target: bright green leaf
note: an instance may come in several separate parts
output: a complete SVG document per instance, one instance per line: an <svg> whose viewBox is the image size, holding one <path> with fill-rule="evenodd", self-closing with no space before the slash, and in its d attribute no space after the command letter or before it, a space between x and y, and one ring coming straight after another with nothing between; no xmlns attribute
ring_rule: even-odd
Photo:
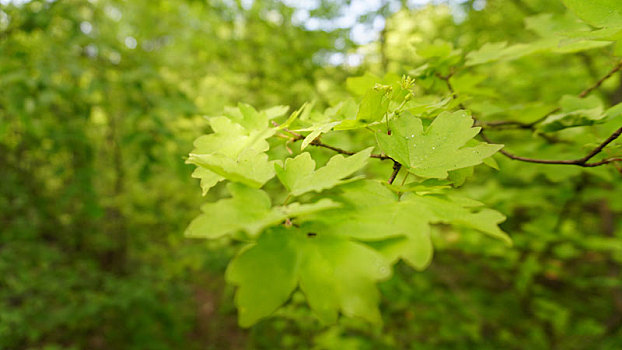
<svg viewBox="0 0 622 350"><path fill-rule="evenodd" d="M281 223L286 219L309 214L328 209L336 208L339 204L327 199L323 199L315 203L309 204L294 203L283 207L272 207L270 199L264 191L252 188L236 183L229 183L227 187L233 198L223 199L217 202L204 204L201 208L203 213L193 220L186 231L186 236L190 237L214 239L243 230L251 236L255 236L267 227Z"/></svg>
<svg viewBox="0 0 622 350"><path fill-rule="evenodd" d="M368 148L351 156L347 157L340 155L333 156L324 167L315 170L315 162L309 153L305 152L294 158L290 158L286 160L284 165L274 164L278 178L293 195L297 196L310 191L314 191L318 192L338 185L344 182L340 180L359 170L365 166L373 148Z"/></svg>
<svg viewBox="0 0 622 350"><path fill-rule="evenodd" d="M327 235L303 231L304 227L287 229L281 227L267 232L260 237L256 244L252 244L242 251L231 263L227 271L227 280L237 286L236 303L238 305L240 325L246 327L269 315L285 302L298 283L305 295L313 312L325 323L335 323L339 311L350 317L359 317L371 322L380 323L381 319L377 306L379 297L375 282L388 278L391 272L390 266L383 256L365 245L332 235Z"/></svg>
<svg viewBox="0 0 622 350"><path fill-rule="evenodd" d="M392 136L381 133L376 134L379 146L384 152L403 165L412 173L421 177L436 178L446 178L450 170L459 169L480 164L486 158L491 156L503 146L481 143L473 147L463 147L467 142L476 136L480 128L472 127L473 121L463 110L452 113L444 112L439 115L425 131L419 118L399 118L391 123Z"/></svg>
<svg viewBox="0 0 622 350"><path fill-rule="evenodd" d="M230 263L226 273L226 278L228 282L238 286L235 297L235 301L238 308L240 326L249 327L262 318L268 316L285 303L297 284L297 274L299 255L295 247L291 246L290 241L275 233L268 232L260 237L258 241L242 250Z"/></svg>
<svg viewBox="0 0 622 350"><path fill-rule="evenodd" d="M622 27L622 2L618 0L562 0L563 2L573 13L586 22L597 27Z"/></svg>
<svg viewBox="0 0 622 350"><path fill-rule="evenodd" d="M209 190L219 182L225 179L225 178L205 168L198 167L192 172L192 177L195 178L200 179L200 185L202 189L202 195L206 195Z"/></svg>

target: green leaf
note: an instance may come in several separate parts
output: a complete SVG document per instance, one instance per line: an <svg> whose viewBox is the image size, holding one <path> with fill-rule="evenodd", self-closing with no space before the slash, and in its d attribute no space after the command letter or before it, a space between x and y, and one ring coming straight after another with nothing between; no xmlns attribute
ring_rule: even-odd
<svg viewBox="0 0 622 350"><path fill-rule="evenodd" d="M266 116L269 120L275 119L280 117L286 114L289 109L289 106L279 105L264 110L262 111Z"/></svg>
<svg viewBox="0 0 622 350"><path fill-rule="evenodd" d="M346 86L349 91L356 95L362 96L366 94L371 89L375 86L375 84L381 81L381 78L370 73L366 72L363 76L355 77L349 77L346 81Z"/></svg>
<svg viewBox="0 0 622 350"><path fill-rule="evenodd" d="M360 104L356 119L361 122L366 123L370 123L376 121L381 120L387 111L390 99L385 95L388 93L380 89L370 89L364 96Z"/></svg>
<svg viewBox="0 0 622 350"><path fill-rule="evenodd" d="M261 129L248 130L226 117L216 117L209 120L214 133L197 138L194 143L195 148L189 156L187 163L192 163L206 170L195 174L205 179L203 190L209 189L216 179L224 178L258 188L274 176L274 162L270 161L265 153L269 148L266 139L274 134L275 129L265 127ZM253 113L252 107L248 106L246 114ZM245 113L238 111L241 116Z"/></svg>
<svg viewBox="0 0 622 350"><path fill-rule="evenodd" d="M478 50L470 52L466 57L466 66L472 66L497 61L509 61L518 59L522 57L542 52L569 53L573 53L592 49L610 45L610 42L600 41L588 41L579 39L571 40L561 40L556 36L548 36L538 40L528 43L520 43L508 46L506 42L492 43L486 43Z"/></svg>
<svg viewBox="0 0 622 350"><path fill-rule="evenodd" d="M431 179L427 179L421 182L413 182L402 185L383 183L384 186L390 189L394 192L399 193L413 192L434 193L442 191L442 190L451 188L452 182L447 180Z"/></svg>
<svg viewBox="0 0 622 350"><path fill-rule="evenodd" d="M334 278L334 267L332 263L324 257L316 238L312 236L314 232L309 232L311 236L307 236L309 239L309 245L304 247L300 252L302 256L299 272L299 284L300 288L306 297L308 303L314 314L325 324L333 324L337 319L340 306L340 295L335 292L326 293L329 291L336 291L336 282Z"/></svg>
<svg viewBox="0 0 622 350"><path fill-rule="evenodd" d="M258 130L265 129L268 125L268 117L265 112L259 112L249 105L242 103L238 103L238 113L232 113L228 116L234 121L241 125L248 130Z"/></svg>
<svg viewBox="0 0 622 350"><path fill-rule="evenodd" d="M423 96L413 98L406 103L404 109L414 115L435 115L439 113L452 101L452 97L447 97L441 99L435 96Z"/></svg>
<svg viewBox="0 0 622 350"><path fill-rule="evenodd" d="M281 130L287 128L297 119L302 115L308 114L314 104L304 103L298 110L294 111L286 121L282 124L277 127L277 130Z"/></svg>
<svg viewBox="0 0 622 350"><path fill-rule="evenodd" d="M502 240L507 243L511 242L509 237L496 225L506 219L503 215L490 209L476 210L483 204L469 199L438 194L423 195L412 192L404 194L400 198L383 185L373 181L362 181L342 187L343 194L337 199L344 202L344 206L336 210L328 210L313 218L318 221L323 221L326 229L335 234L344 235L355 239L372 242L403 236L418 240L424 247L429 237L425 237L421 232L427 232L425 225L432 223L446 223L475 229Z"/></svg>
<svg viewBox="0 0 622 350"><path fill-rule="evenodd" d="M197 167L193 172L191 177L200 179L200 185L202 189L202 195L206 195L210 189L214 186L219 182L225 179L225 178L207 169L201 167Z"/></svg>
<svg viewBox="0 0 622 350"><path fill-rule="evenodd" d="M467 179L473 175L474 171L474 167L465 167L467 168L463 168L455 170L449 171L448 179L457 187L461 186L465 183Z"/></svg>
<svg viewBox="0 0 622 350"><path fill-rule="evenodd" d="M185 232L186 237L214 239L243 230L251 236L255 236L267 227L281 223L286 219L309 214L328 209L336 208L340 205L328 199L323 199L315 203L309 204L294 203L283 207L272 207L269 196L263 191L235 183L229 183L227 187L233 198L223 199L217 202L204 204L201 208L203 213L193 220Z"/></svg>
<svg viewBox="0 0 622 350"><path fill-rule="evenodd" d="M341 123L339 122L331 122L331 123L320 125L314 128L313 131L306 136L301 145L301 150L303 150L320 135L329 131L334 127L339 124Z"/></svg>
<svg viewBox="0 0 622 350"><path fill-rule="evenodd" d="M350 317L358 317L374 323L381 323L381 317L377 306L379 299L379 293L375 285L376 282L388 278L391 273L391 267L382 255L365 245L334 236L320 234L314 237L309 237L299 241L305 255L311 258L304 259L307 263L300 277L301 286L310 301L311 306L319 315L321 311L325 316L324 321L331 321L332 316L329 307L335 307L335 297L343 314ZM334 286L329 289L319 289L318 286ZM318 283L314 288L307 287L312 283ZM319 269L315 265L315 261L319 262ZM325 299L329 302L321 302ZM334 297L330 295L334 293Z"/></svg>
<svg viewBox="0 0 622 350"><path fill-rule="evenodd" d="M565 5L576 15L587 23L597 27L622 27L622 3L618 0L591 0L587 1L583 0L562 0Z"/></svg>
<svg viewBox="0 0 622 350"><path fill-rule="evenodd" d="M367 91L361 100L355 120L344 120L339 125L335 126L335 130L343 130L361 128L383 119L383 118L388 111L389 104L391 100L390 92L382 88L372 88Z"/></svg>
<svg viewBox="0 0 622 350"><path fill-rule="evenodd" d="M550 37L558 35L565 32L586 31L590 29L588 26L582 23L575 18L567 15L565 16L555 15L548 13L543 13L525 18L525 28L530 30L542 37Z"/></svg>
<svg viewBox="0 0 622 350"><path fill-rule="evenodd" d="M601 101L595 96L591 96L584 98L568 95L564 95L560 102L561 112L547 117L538 127L539 131L547 132L556 131L567 128L581 126L592 125L600 122L604 122L608 115L603 112L603 106Z"/></svg>
<svg viewBox="0 0 622 350"><path fill-rule="evenodd" d="M489 158L484 159L483 163L491 168L495 169L496 170L500 170L499 166L495 159L491 157Z"/></svg>
<svg viewBox="0 0 622 350"><path fill-rule="evenodd" d="M226 156L210 154L189 154L188 162L202 167L209 170L218 175L235 182L239 182L252 187L259 188L274 176L274 161L268 161L267 155L263 154L247 154L237 159L232 159Z"/></svg>
<svg viewBox="0 0 622 350"><path fill-rule="evenodd" d="M209 121L211 127L214 133L201 136L194 141L194 149L191 153L202 154L206 154L210 153L221 154L233 158L237 157L249 144L249 134L241 125L234 122L226 117L212 117ZM258 153L267 150L269 146L264 142L258 142L254 144L254 151Z"/></svg>
<svg viewBox="0 0 622 350"><path fill-rule="evenodd" d="M314 203L308 204L292 203L286 206L273 208L278 212L282 212L285 217L292 218L306 215L311 214L328 209L331 209L340 207L340 204L329 199L324 198Z"/></svg>
<svg viewBox="0 0 622 350"><path fill-rule="evenodd" d="M370 242L369 245L373 247L387 258L390 262L395 263L398 259L402 259L416 270L423 270L431 263L433 255L433 249L432 242L430 238L430 229L428 224L422 224L412 228L412 233L406 236L395 237L376 242Z"/></svg>
<svg viewBox="0 0 622 350"><path fill-rule="evenodd" d="M619 103L615 105L606 110L604 114L605 116L606 121L608 121L617 118L622 115L622 103Z"/></svg>
<svg viewBox="0 0 622 350"><path fill-rule="evenodd" d="M239 309L239 320L241 326L247 327L272 313L287 300L298 284L305 295L313 312L325 323L335 323L339 310L349 317L359 317L371 322L380 323L381 319L377 306L379 294L375 286L376 281L388 278L392 270L383 256L367 246L335 236L308 232L301 228L286 228L280 227L264 233L256 243L247 247L232 261L227 271L227 280L238 287L236 294L236 303Z"/></svg>
<svg viewBox="0 0 622 350"><path fill-rule="evenodd" d="M467 66L472 66L499 60L506 61L514 60L532 54L549 50L557 49L561 46L559 38L545 38L529 43L520 43L505 47L508 44L504 42L498 43L488 43L483 46L479 50L471 52L467 55ZM577 51L583 49L589 49L595 47L589 44L588 46L575 48L569 52ZM608 45L608 43L595 43L596 47Z"/></svg>
<svg viewBox="0 0 622 350"><path fill-rule="evenodd" d="M285 238L280 233L267 232L261 236L257 242L244 248L230 263L226 272L226 278L228 282L238 286L235 297L235 302L237 306L240 326L249 327L261 319L269 315L285 303L296 286L298 278L297 273L299 261L299 254L296 248L292 246L291 241Z"/></svg>
<svg viewBox="0 0 622 350"><path fill-rule="evenodd" d="M430 178L447 178L448 171L476 165L481 163L500 149L502 145L485 144L481 143L473 147L463 147L467 142L475 137L479 131L480 127L472 127L473 119L464 111L450 112L442 112L425 131L420 119L412 117L406 118L402 117L391 122L392 135L387 135L383 133L376 133L376 137L381 150L406 167L408 171L418 176Z"/></svg>
<svg viewBox="0 0 622 350"><path fill-rule="evenodd" d="M342 179L352 174L365 166L373 148L368 148L349 157L345 157L342 155L337 155L331 158L325 166L315 171L316 164L309 153L305 152L294 158L290 158L286 160L284 165L275 164L277 176L283 184L293 195L297 196L310 191L320 192L343 183Z"/></svg>
<svg viewBox="0 0 622 350"><path fill-rule="evenodd" d="M408 193L403 196L402 200L411 204L414 212L420 213L420 215L428 217L431 223L444 223L467 227L475 229L485 233L510 245L512 244L511 239L497 225L505 220L505 216L498 212L487 208L474 212L472 206L473 203L461 203L452 198L434 195L421 196L414 193Z"/></svg>
<svg viewBox="0 0 622 350"><path fill-rule="evenodd" d="M343 190L340 200L345 202L343 208L324 212L314 220L325 222L323 230L334 234L368 242L386 256L389 260L394 261L398 258L402 258L416 269L424 269L430 261L432 254L432 244L430 239L428 223L431 219L424 215L420 215L409 202L398 201L398 196L377 181L362 181L347 185Z"/></svg>
<svg viewBox="0 0 622 350"><path fill-rule="evenodd" d="M507 42L498 42L496 43L485 43L480 49L471 52L467 54L466 58L466 62L467 66L477 65L489 62L498 60L504 56L504 50L507 46Z"/></svg>

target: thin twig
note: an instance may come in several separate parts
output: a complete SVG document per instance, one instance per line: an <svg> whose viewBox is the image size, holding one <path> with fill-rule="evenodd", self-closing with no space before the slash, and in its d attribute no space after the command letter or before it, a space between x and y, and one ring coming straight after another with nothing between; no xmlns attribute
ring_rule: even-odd
<svg viewBox="0 0 622 350"><path fill-rule="evenodd" d="M608 79L614 75L614 74L622 69L622 60L604 76L594 84L591 86L587 88L578 95L580 98L584 98L594 90L598 88Z"/></svg>
<svg viewBox="0 0 622 350"><path fill-rule="evenodd" d="M604 141L598 146L583 158L580 160L584 163L585 163L595 156L595 155L599 153L609 144L619 137L622 133L622 127L620 127Z"/></svg>
<svg viewBox="0 0 622 350"><path fill-rule="evenodd" d="M325 144L320 141L316 139L311 142L310 145L312 145L329 149L338 153L348 155L353 155L356 153L354 152L345 150L329 145ZM300 140L302 139L297 139Z"/></svg>
<svg viewBox="0 0 622 350"><path fill-rule="evenodd" d="M319 138L317 138L312 141L308 144L315 146L324 148L329 149L336 152L340 154L350 155L354 155L356 152L349 151L333 146L324 143L319 140ZM296 132L290 130L286 128L283 128L283 131L291 135L290 142L294 142L304 140L305 136ZM389 159L393 160L392 158L386 155L382 154L371 154L370 158L380 159L381 160L385 160ZM277 127L280 125L273 121L272 124L273 126ZM279 136L279 134L276 135Z"/></svg>
<svg viewBox="0 0 622 350"><path fill-rule="evenodd" d="M402 166L402 164L394 160L393 171L388 181L388 184L392 184L397 176Z"/></svg>
<svg viewBox="0 0 622 350"><path fill-rule="evenodd" d="M622 157L615 157L609 158L596 162L588 163L589 159L593 158L597 154L602 151L602 149L614 140L619 137L622 132L622 127L617 130L606 140L584 157L572 160L547 160L524 157L515 155L502 149L498 151L505 156L511 159L526 162L542 164L574 165L582 167L594 167L615 162L622 161ZM485 134L483 130L480 133L483 140L489 143L493 143Z"/></svg>

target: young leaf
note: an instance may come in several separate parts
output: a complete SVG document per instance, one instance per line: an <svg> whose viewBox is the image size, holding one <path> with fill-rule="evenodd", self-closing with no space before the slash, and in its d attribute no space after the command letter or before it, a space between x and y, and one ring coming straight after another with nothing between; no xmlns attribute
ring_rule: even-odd
<svg viewBox="0 0 622 350"><path fill-rule="evenodd" d="M257 243L247 247L231 262L227 272L227 280L239 287L236 293L236 303L239 309L239 321L241 326L248 327L264 317L268 316L284 303L298 284L305 295L313 312L325 323L335 323L339 310L349 317L359 317L371 322L380 323L381 319L377 306L379 294L375 286L377 281L387 278L391 272L390 266L383 256L367 246L337 236L307 232L302 228L290 228L278 227L261 235Z"/></svg>
<svg viewBox="0 0 622 350"><path fill-rule="evenodd" d="M391 272L390 266L383 256L367 246L336 236L320 234L315 237L309 237L299 241L299 249L303 250L305 264L301 266L300 282L301 288L306 295L312 308L319 315L324 315L323 319L328 322L333 321L336 314L335 305L348 317L359 317L373 323L381 323L381 317L377 305L379 298L379 293L375 285L377 281L385 279L390 276ZM328 289L320 289L321 286L332 287ZM320 268L315 266L317 261ZM335 309L331 313L330 308ZM311 287L313 283L317 284Z"/></svg>
<svg viewBox="0 0 622 350"><path fill-rule="evenodd" d="M392 136L381 133L376 134L377 140L381 150L403 165L412 173L422 177L447 179L448 171L476 165L499 150L503 146L481 143L473 147L462 147L477 134L481 128L472 127L473 121L464 110L451 113L445 111L439 115L425 131L420 119L411 117L407 118L402 117L391 123Z"/></svg>
<svg viewBox="0 0 622 350"><path fill-rule="evenodd" d="M239 324L243 327L248 327L272 313L282 305L287 300L297 284L297 273L299 258L299 253L283 235L278 233L265 232L256 243L246 247L231 261L226 272L226 278L228 282L238 286L235 297L235 301L238 309Z"/></svg>
<svg viewBox="0 0 622 350"><path fill-rule="evenodd" d="M278 131L289 127L293 122L304 114L308 114L314 104L304 103L298 110L294 111L286 121L277 127Z"/></svg>
<svg viewBox="0 0 622 350"><path fill-rule="evenodd" d="M259 188L274 176L274 161L268 161L267 154L246 154L236 160L222 155L214 154L190 154L187 162L197 165L231 181L239 182L252 187Z"/></svg>
<svg viewBox="0 0 622 350"><path fill-rule="evenodd" d="M374 87L374 85L382 80L381 78L368 72L367 71L364 75L356 77L349 77L346 81L346 86L349 91L356 95L361 96L365 94Z"/></svg>
<svg viewBox="0 0 622 350"><path fill-rule="evenodd" d="M259 112L249 105L244 103L239 103L238 106L239 114L237 113L232 114L232 116L240 117L233 120L248 130L260 130L266 128L268 125L268 115L264 112Z"/></svg>
<svg viewBox="0 0 622 350"><path fill-rule="evenodd" d="M200 179L200 184L202 191L202 195L206 195L210 189L214 186L219 182L225 179L225 178L207 169L201 167L197 167L193 172L191 177Z"/></svg>
<svg viewBox="0 0 622 350"><path fill-rule="evenodd" d="M190 155L187 162L197 165L205 170L194 174L202 178L204 192L216 182L224 178L258 188L274 176L274 167L273 162L268 161L267 155L263 152L268 150L269 146L265 139L271 136L275 130L265 126L261 129L248 131L238 124L225 117L216 117L209 120L214 133L197 138L194 143L195 148ZM245 113L238 111L239 116L254 115L252 107L248 106ZM246 121L251 124L252 118Z"/></svg>
<svg viewBox="0 0 622 350"><path fill-rule="evenodd" d="M381 89L370 89L364 96L360 104L356 119L361 122L368 123L381 120L386 112L390 101L387 97L385 91Z"/></svg>
<svg viewBox="0 0 622 350"><path fill-rule="evenodd" d="M343 183L342 179L352 174L365 166L373 148L368 148L349 157L345 157L342 155L337 155L331 158L325 166L315 171L315 162L309 153L305 152L294 158L288 158L283 166L277 163L275 165L277 176L283 184L293 195L297 196L310 191L320 192Z"/></svg>
<svg viewBox="0 0 622 350"><path fill-rule="evenodd" d="M496 43L486 43L479 49L475 51L469 52L466 57L467 61L466 62L467 66L472 66L498 60L502 58L505 54L504 50L505 50L507 46L507 42L498 42Z"/></svg>
<svg viewBox="0 0 622 350"><path fill-rule="evenodd" d="M394 263L400 258L416 270L423 270L431 263L433 255L433 249L432 242L430 238L430 227L426 224L419 223L420 226L412 227L409 235L391 238L377 242L370 242L369 245L373 247L387 258L390 262Z"/></svg>
<svg viewBox="0 0 622 350"><path fill-rule="evenodd" d="M381 120L384 116L387 113L390 101L390 96L387 96L388 92L383 89L372 88L367 91L360 104L355 120L344 120L339 125L335 126L335 130L343 130L361 128L373 122Z"/></svg>
<svg viewBox="0 0 622 350"><path fill-rule="evenodd" d="M432 246L429 234L428 222L432 219L428 212L419 212L408 202L398 200L398 196L377 181L363 181L351 184L344 188L340 199L345 202L343 208L324 212L314 220L323 222L325 226L323 230L335 234L369 242L392 261L402 258L416 269L424 269L430 261L432 254Z"/></svg>
<svg viewBox="0 0 622 350"><path fill-rule="evenodd" d="M273 107L266 109L262 111L267 117L270 120L281 117L282 116L286 114L289 109L289 106L278 105Z"/></svg>
<svg viewBox="0 0 622 350"><path fill-rule="evenodd" d="M203 213L193 220L187 229L185 234L189 237L214 239L240 231L246 231L250 236L255 236L267 227L283 222L287 218L292 218L297 216L306 215L323 210L336 208L339 204L327 199L323 199L315 203L307 204L293 203L284 207L271 207L270 197L263 191L235 183L229 183L227 187L233 198L223 199L217 202L204 204L201 209Z"/></svg>
<svg viewBox="0 0 622 350"><path fill-rule="evenodd" d="M497 225L505 220L505 216L498 212L487 208L474 213L471 202L462 203L443 196L429 195L423 196L412 193L408 193L403 196L402 201L410 203L413 211L429 218L431 223L444 223L473 228L505 242L507 244L511 246L512 242L508 235L499 228Z"/></svg>
<svg viewBox="0 0 622 350"><path fill-rule="evenodd" d="M307 135L301 144L301 151L303 150L320 135L329 131L334 127L340 123L341 122L330 122L332 123L323 124L318 126L312 130L312 132Z"/></svg>

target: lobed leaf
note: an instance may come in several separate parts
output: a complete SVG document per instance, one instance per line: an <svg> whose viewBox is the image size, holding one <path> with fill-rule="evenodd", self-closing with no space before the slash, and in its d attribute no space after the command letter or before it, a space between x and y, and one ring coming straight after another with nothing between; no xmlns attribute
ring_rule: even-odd
<svg viewBox="0 0 622 350"><path fill-rule="evenodd" d="M480 143L476 146L470 147L463 147L467 142L476 136L480 128L472 127L473 121L465 111L444 112L437 117L425 131L420 118L411 117L407 118L403 117L393 121L391 125L392 134L377 133L376 137L381 150L407 168L409 172L422 177L443 179L448 177L448 171L478 165L502 148L502 145Z"/></svg>
<svg viewBox="0 0 622 350"><path fill-rule="evenodd" d="M270 148L266 139L272 136L276 130L267 126L267 116L246 105L240 104L240 108L235 110L229 109L228 113L231 117L218 117L210 118L210 124L213 130L212 134L202 136L196 139L194 143L195 148L189 156L187 162L199 166L198 170L193 173L193 177L200 178L202 189L204 194L219 181L226 179L258 188L275 176L273 162L269 161L265 152ZM237 122L230 119L234 118Z"/></svg>
<svg viewBox="0 0 622 350"><path fill-rule="evenodd" d="M389 264L381 254L366 246L337 236L307 232L302 228L290 228L278 227L263 234L256 243L248 246L231 262L227 270L227 280L238 287L236 294L240 325L246 327L271 314L286 301L298 284L305 295L313 312L325 323L334 323L340 311L349 317L359 317L371 322L380 323L381 319L377 306L379 294L375 286L377 281L387 278L391 272Z"/></svg>
<svg viewBox="0 0 622 350"><path fill-rule="evenodd" d="M337 208L339 204L328 199L323 199L315 203L307 204L293 203L287 206L272 207L269 196L263 191L235 183L229 183L227 187L233 198L223 199L213 203L204 204L200 209L203 213L191 222L185 233L186 237L216 239L242 230L252 236L256 236L267 227L281 223L286 219L309 214L328 209Z"/></svg>
<svg viewBox="0 0 622 350"><path fill-rule="evenodd" d="M324 167L315 170L316 163L308 152L302 153L294 158L288 158L283 165L275 163L275 168L277 176L283 184L293 195L297 196L310 191L320 192L343 183L342 179L352 174L365 166L373 148L368 148L348 157L337 155L332 157Z"/></svg>

